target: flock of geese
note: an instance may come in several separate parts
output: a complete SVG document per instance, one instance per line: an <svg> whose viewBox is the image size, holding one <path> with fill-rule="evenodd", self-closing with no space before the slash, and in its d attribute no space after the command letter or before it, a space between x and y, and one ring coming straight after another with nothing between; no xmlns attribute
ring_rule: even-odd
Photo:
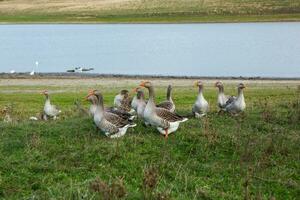
<svg viewBox="0 0 300 200"><path fill-rule="evenodd" d="M150 126L154 127L167 138L170 133L174 132L178 129L180 124L188 120L188 118L178 115L175 111L176 106L175 105L171 95L172 89L171 85L168 86L166 100L158 104L155 101L155 91L152 83L148 81L143 81L138 87L133 90L135 92L135 96L131 98L128 90L122 90L114 99L114 107L104 107L103 96L99 90L90 90L86 98L91 104L88 112L98 129L105 133L105 135L111 138L118 138L124 136L128 128L131 128L136 126L133 120L136 117L143 121L145 126ZM235 115L243 111L246 107L243 91L245 87L243 83L238 84L238 96L228 96L224 94L224 85L219 81L214 84L218 89L218 96L217 100L220 111L228 112ZM200 118L206 115L209 110L209 105L203 94L203 81L196 81L194 86L198 87L198 94L195 102L192 108L193 117ZM54 118L55 120L61 112L56 106L51 104L48 91L41 92L46 98L44 109L43 119ZM147 88L149 95L149 99L146 100L142 88Z"/></svg>

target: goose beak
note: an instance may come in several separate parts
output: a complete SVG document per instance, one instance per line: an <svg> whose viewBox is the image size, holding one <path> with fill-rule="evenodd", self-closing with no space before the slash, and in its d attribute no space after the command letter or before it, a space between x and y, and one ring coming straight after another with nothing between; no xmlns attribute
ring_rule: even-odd
<svg viewBox="0 0 300 200"><path fill-rule="evenodd" d="M132 92L135 93L139 90L137 89L140 89L140 87L137 87L133 89Z"/></svg>
<svg viewBox="0 0 300 200"><path fill-rule="evenodd" d="M94 90L89 90L89 92L87 96L86 95L85 100L88 100L89 97L93 95L94 95Z"/></svg>
<svg viewBox="0 0 300 200"><path fill-rule="evenodd" d="M90 94L89 94L83 99L88 100L88 98L92 95Z"/></svg>
<svg viewBox="0 0 300 200"><path fill-rule="evenodd" d="M145 87L145 82L143 82L145 81L141 82L139 86L141 87Z"/></svg>

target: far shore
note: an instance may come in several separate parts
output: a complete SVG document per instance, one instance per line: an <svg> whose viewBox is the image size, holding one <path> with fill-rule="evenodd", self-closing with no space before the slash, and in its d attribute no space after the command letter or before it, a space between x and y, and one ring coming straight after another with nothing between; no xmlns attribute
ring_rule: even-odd
<svg viewBox="0 0 300 200"><path fill-rule="evenodd" d="M281 81L289 80L294 81L292 80L300 81L300 77L279 77L257 76L187 76L165 75L152 75L118 74L112 74L90 73L70 73L64 72L58 73L60 72L42 73L37 73L33 76L29 75L29 72L25 72L23 73L16 73L12 74L8 73L0 73L0 79L90 79L101 78L124 79L193 79L216 80L254 80L262 81L260 80L278 81L283 80Z"/></svg>
<svg viewBox="0 0 300 200"><path fill-rule="evenodd" d="M293 0L278 1L270 0L259 1L249 0L222 0L212 0L208 1L190 0L188 2L180 0L167 1L163 0L148 1L132 0L99 1L91 0L86 0L83 2L80 0L69 0L55 1L45 0L41 2L40 0L12 0L6 1L0 0L0 23L80 23L206 23L261 22L281 22L300 21L300 4Z"/></svg>

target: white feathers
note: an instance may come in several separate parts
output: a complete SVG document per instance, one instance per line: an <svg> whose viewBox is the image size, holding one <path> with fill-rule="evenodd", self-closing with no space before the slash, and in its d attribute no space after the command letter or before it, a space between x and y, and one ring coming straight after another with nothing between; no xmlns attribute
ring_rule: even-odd
<svg viewBox="0 0 300 200"><path fill-rule="evenodd" d="M126 133L128 128L132 128L136 126L136 124L129 124L121 128L119 128L119 132L111 135L108 135L108 133L106 133L107 136L111 138L118 138L124 136Z"/></svg>

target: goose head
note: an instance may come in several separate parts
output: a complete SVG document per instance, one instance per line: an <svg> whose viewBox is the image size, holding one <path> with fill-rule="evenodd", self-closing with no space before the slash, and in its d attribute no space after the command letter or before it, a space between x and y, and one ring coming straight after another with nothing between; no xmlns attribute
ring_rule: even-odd
<svg viewBox="0 0 300 200"><path fill-rule="evenodd" d="M215 87L219 89L219 92L223 92L224 90L224 86L222 82L218 81L215 83Z"/></svg>
<svg viewBox="0 0 300 200"><path fill-rule="evenodd" d="M217 81L215 84L215 87L219 88L219 89L224 87L223 83L221 81Z"/></svg>
<svg viewBox="0 0 300 200"><path fill-rule="evenodd" d="M121 90L120 93L124 98L127 98L129 95L129 91L127 90Z"/></svg>
<svg viewBox="0 0 300 200"><path fill-rule="evenodd" d="M89 101L91 104L96 105L97 104L97 100L98 100L96 96L94 95L94 91L97 91L95 90L90 90L87 96L85 97L87 101Z"/></svg>
<svg viewBox="0 0 300 200"><path fill-rule="evenodd" d="M88 96L87 95L86 99L93 103L97 104L101 106L103 106L103 97L101 93L99 92L101 91L95 90L90 90Z"/></svg>
<svg viewBox="0 0 300 200"><path fill-rule="evenodd" d="M143 87L150 89L149 88L153 87L152 83L149 81L142 81L140 85L138 86Z"/></svg>
<svg viewBox="0 0 300 200"><path fill-rule="evenodd" d="M238 84L238 89L242 89L241 90L245 88L246 88L244 84L243 83L239 83L241 84Z"/></svg>
<svg viewBox="0 0 300 200"><path fill-rule="evenodd" d="M49 97L49 93L48 90L45 90L40 93L40 94L44 95L47 99Z"/></svg>
<svg viewBox="0 0 300 200"><path fill-rule="evenodd" d="M238 86L238 93L242 93L243 89L246 88L244 84L243 83L239 83L241 84L238 84L237 88Z"/></svg>
<svg viewBox="0 0 300 200"><path fill-rule="evenodd" d="M200 81L195 81L194 84L194 86L200 88L198 89L203 89L203 82L199 80Z"/></svg>
<svg viewBox="0 0 300 200"><path fill-rule="evenodd" d="M149 92L149 99L148 103L151 102L152 102L153 105L155 102L155 95L153 86L151 82L149 81L142 81L139 86L142 87L147 88Z"/></svg>

